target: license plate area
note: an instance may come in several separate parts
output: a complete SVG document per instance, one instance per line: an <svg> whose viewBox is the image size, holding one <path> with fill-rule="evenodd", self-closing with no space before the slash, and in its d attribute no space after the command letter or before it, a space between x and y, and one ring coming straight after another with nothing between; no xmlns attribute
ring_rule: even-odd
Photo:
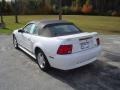
<svg viewBox="0 0 120 90"><path fill-rule="evenodd" d="M80 39L80 47L82 50L86 50L90 48L90 45L91 37L88 38Z"/></svg>

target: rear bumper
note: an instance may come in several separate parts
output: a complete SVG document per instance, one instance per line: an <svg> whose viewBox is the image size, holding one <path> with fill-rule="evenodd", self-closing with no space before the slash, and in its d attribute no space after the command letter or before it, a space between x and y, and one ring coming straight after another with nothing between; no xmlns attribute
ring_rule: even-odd
<svg viewBox="0 0 120 90"><path fill-rule="evenodd" d="M101 51L101 46L97 47L93 49L87 50L89 51L84 51L68 55L59 55L55 56L53 60L50 60L50 62L51 66L56 68L64 70L68 70L80 67L81 66L83 66L87 64L91 63L96 60L98 55L100 55Z"/></svg>

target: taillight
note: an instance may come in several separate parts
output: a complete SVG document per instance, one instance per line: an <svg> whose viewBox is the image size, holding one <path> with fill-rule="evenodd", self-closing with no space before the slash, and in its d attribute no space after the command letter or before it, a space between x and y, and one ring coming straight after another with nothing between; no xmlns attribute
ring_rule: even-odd
<svg viewBox="0 0 120 90"><path fill-rule="evenodd" d="M98 38L96 39L97 45L100 45L100 39Z"/></svg>
<svg viewBox="0 0 120 90"><path fill-rule="evenodd" d="M63 55L66 54L71 54L72 52L72 47L74 46L70 45L60 45L60 47L58 49L57 54Z"/></svg>

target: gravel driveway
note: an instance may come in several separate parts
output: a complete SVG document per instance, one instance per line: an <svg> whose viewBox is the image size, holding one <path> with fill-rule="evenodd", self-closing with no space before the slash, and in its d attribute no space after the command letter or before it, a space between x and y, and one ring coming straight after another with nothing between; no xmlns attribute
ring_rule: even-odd
<svg viewBox="0 0 120 90"><path fill-rule="evenodd" d="M44 72L40 70L34 59L30 58L30 57L20 50L16 50L12 45L12 36L8 36L2 35L0 37L0 90L120 90L120 36L114 35L106 35L108 36L101 35L101 43L103 46L103 50L102 54L99 58L98 60L93 63L83 67L66 72L60 71L61 70L52 69L47 73Z"/></svg>

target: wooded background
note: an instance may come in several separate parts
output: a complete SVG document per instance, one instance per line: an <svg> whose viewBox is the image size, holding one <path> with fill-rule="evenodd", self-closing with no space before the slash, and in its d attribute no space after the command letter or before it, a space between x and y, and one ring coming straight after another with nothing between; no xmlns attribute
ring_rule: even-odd
<svg viewBox="0 0 120 90"><path fill-rule="evenodd" d="M89 15L87 14L94 15L105 15L120 16L120 0L62 0L62 10L63 14L85 14ZM12 0L8 2L8 1L6 2L5 0L1 0L0 5L0 13L3 13L5 15L11 15L15 13L23 15L26 14L58 14L59 10L59 0Z"/></svg>

